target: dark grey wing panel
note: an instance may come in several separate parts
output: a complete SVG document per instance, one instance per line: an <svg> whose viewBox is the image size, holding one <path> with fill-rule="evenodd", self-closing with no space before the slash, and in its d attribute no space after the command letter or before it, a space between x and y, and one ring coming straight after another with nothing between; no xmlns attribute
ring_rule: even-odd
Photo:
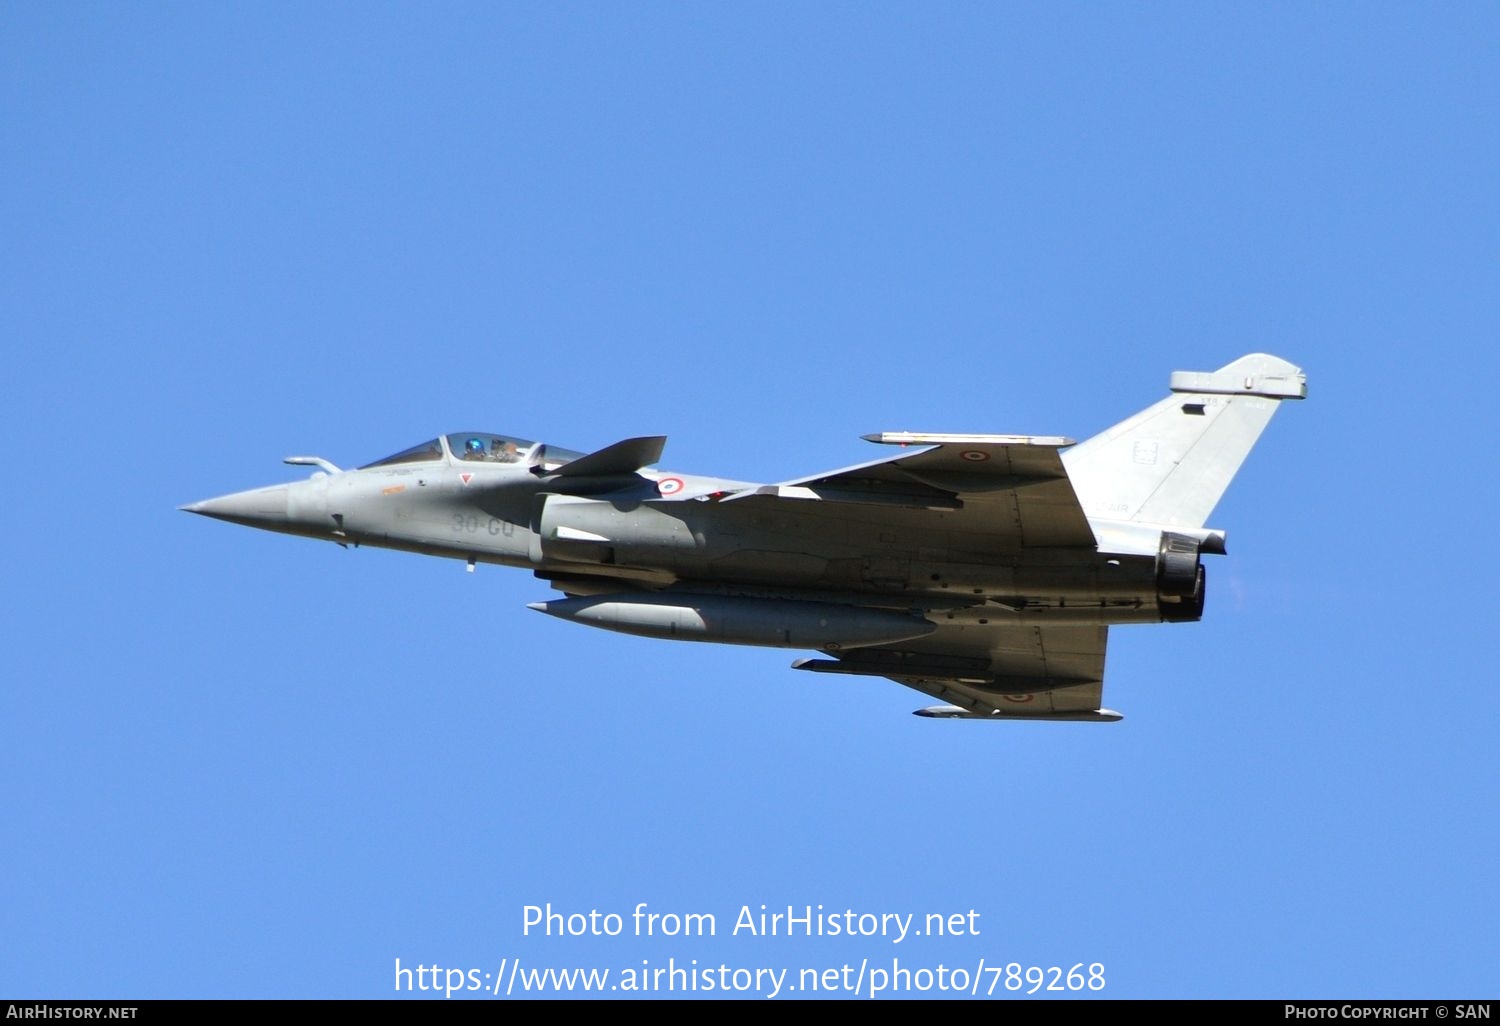
<svg viewBox="0 0 1500 1026"><path fill-rule="evenodd" d="M818 502L920 510L940 510L950 513L949 529L983 534L1014 548L1047 547L1095 547L1095 538L1068 477L1059 452L1068 439L1016 439L1012 441L965 441L925 446L888 458L806 478L761 487L726 498L726 502L790 502L804 505L798 512L816 512ZM830 508L833 516L847 515Z"/></svg>
<svg viewBox="0 0 1500 1026"><path fill-rule="evenodd" d="M992 718L1113 720L1121 717L1101 707L1107 632L1106 627L1047 627L967 624L941 624L935 633L910 642L836 653L837 660L807 659L795 663L796 668L818 672L884 676L950 704L950 709L922 711L928 715Z"/></svg>

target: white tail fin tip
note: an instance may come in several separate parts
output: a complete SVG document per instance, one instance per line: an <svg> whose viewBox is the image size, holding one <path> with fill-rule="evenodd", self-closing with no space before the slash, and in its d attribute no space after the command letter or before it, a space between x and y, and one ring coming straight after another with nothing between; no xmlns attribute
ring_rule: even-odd
<svg viewBox="0 0 1500 1026"><path fill-rule="evenodd" d="M1306 377L1298 367L1277 357L1266 354L1249 354L1214 372L1177 371L1172 374L1170 383L1171 391L1207 394L1255 395L1279 399L1302 399L1306 397Z"/></svg>

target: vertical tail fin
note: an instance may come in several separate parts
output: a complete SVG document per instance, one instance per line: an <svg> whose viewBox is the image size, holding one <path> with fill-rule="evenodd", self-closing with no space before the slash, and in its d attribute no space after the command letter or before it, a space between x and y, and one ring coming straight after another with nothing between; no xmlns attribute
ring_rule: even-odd
<svg viewBox="0 0 1500 1026"><path fill-rule="evenodd" d="M1172 395L1066 452L1062 458L1085 513L1092 518L1201 528L1282 400L1306 397L1306 378L1299 368L1278 357L1251 353L1214 372L1175 372L1171 379Z"/></svg>

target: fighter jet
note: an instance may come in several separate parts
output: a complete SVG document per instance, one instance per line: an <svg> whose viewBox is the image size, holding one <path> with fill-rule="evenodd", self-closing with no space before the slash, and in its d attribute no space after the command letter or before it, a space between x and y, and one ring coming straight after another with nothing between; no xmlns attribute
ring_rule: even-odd
<svg viewBox="0 0 1500 1026"><path fill-rule="evenodd" d="M349 471L319 457L291 456L284 462L317 468L310 478L205 500L180 508L220 520L353 546L370 546L528 569L563 595L528 608L580 624L655 638L816 650L791 664L800 671L888 678L941 701L918 716L999 720L1115 721L1122 715L1101 705L1108 627L1114 624L1197 621L1205 609L1204 555L1225 553L1225 533L1205 523L1282 400L1306 398L1306 375L1279 357L1252 353L1216 371L1172 373L1169 396L1080 445L1065 437L889 432L863 436L896 451L868 462L769 485L656 469L666 438L632 437L587 454L507 435L468 431L444 435Z"/></svg>

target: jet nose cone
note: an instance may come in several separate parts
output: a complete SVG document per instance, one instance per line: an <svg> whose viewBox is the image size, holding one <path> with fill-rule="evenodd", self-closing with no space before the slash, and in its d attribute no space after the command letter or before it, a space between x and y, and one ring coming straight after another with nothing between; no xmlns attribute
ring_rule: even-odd
<svg viewBox="0 0 1500 1026"><path fill-rule="evenodd" d="M181 506L181 510L235 523L272 529L286 525L288 518L288 485L277 485L227 495Z"/></svg>

